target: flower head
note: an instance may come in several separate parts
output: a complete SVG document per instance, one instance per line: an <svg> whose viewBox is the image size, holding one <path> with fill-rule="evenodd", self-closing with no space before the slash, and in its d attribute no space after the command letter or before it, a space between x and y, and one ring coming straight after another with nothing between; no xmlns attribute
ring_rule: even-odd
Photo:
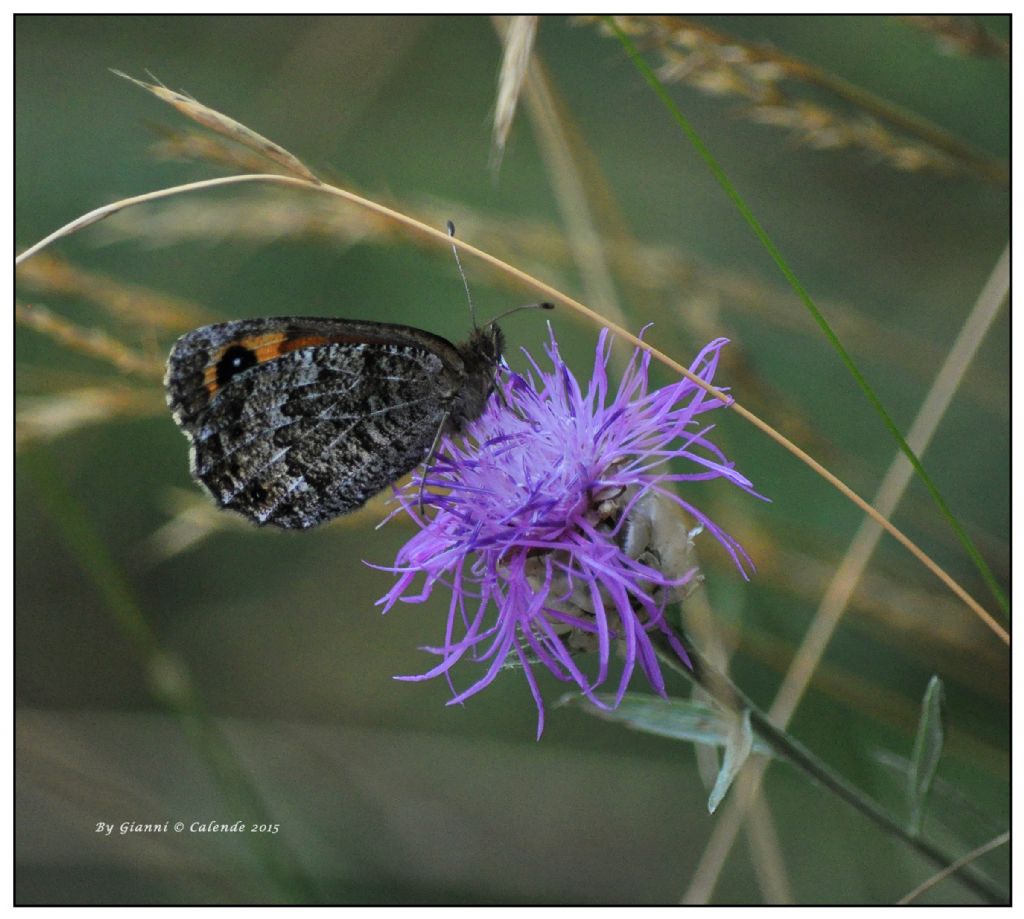
<svg viewBox="0 0 1024 919"><path fill-rule="evenodd" d="M402 508L422 527L400 550L393 568L398 580L380 602L387 612L396 602L423 602L440 585L452 591L443 643L427 649L441 660L414 681L445 675L463 658L486 664L485 673L467 688L456 692L449 704L461 702L490 684L507 663L521 665L539 710L538 737L543 727L543 703L533 668L540 664L562 681L575 682L592 703L606 707L593 693L608 680L612 648L620 642L624 661L616 696L617 705L638 665L656 691L664 695L664 684L648 633L661 630L688 666L686 652L665 623L665 606L700 579L692 550L692 537L705 528L725 547L745 578L750 561L739 545L692 504L677 495L672 483L722 478L752 493L752 487L709 439L702 415L724 405L688 379L649 392L649 354L636 350L614 395L609 393L610 342L605 330L599 339L592 377L585 392L562 359L552 332L546 351L553 370L544 370L527 355L533 370L526 377L507 371L498 382L499 396L469 428L462 443L446 439L422 483L417 476L397 495ZM725 339L717 339L702 349L690 370L708 383L712 380ZM580 650L596 650L599 656L597 677L589 679L573 660ZM415 513L420 501L435 512L424 521ZM680 509L699 523L692 531L683 521ZM426 581L418 591L412 585L421 573Z"/></svg>

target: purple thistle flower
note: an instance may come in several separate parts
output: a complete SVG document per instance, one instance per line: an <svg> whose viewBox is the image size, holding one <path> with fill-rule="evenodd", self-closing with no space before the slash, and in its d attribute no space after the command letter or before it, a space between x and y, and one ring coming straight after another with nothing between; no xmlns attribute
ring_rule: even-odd
<svg viewBox="0 0 1024 919"><path fill-rule="evenodd" d="M386 613L397 602L423 603L439 585L452 591L443 644L425 649L441 658L427 673L397 679L422 680L445 675L459 704L488 685L509 663L521 665L538 708L538 738L543 730L544 706L533 668L540 663L562 681L575 682L592 704L609 707L593 694L607 680L613 642L622 643L624 663L615 699L618 705L638 664L654 690L665 696L663 680L648 633L661 630L688 667L688 656L665 622L665 606L701 580L692 551L692 536L706 528L729 553L745 578L753 566L741 546L700 511L675 493L671 483L722 478L755 495L752 486L711 441L700 416L724 405L688 379L648 392L649 353L636 349L615 395L608 399L609 338L606 330L600 334L592 377L585 394L561 357L552 331L546 350L554 370L545 372L527 353L533 372L525 377L507 371L498 382L499 395L466 432L462 444L445 438L434 464L425 472L422 502L436 511L424 521L416 512L422 496L419 476L397 493L401 506L422 528L400 549L393 568L398 580L380 602ZM702 350L689 369L710 384L726 339L716 339ZM455 691L450 670L463 658L487 664L485 673L467 689ZM599 656L598 674L592 681L575 665L575 652L595 649ZM677 508L700 523L689 532ZM680 460L688 471L672 472L671 460ZM412 590L418 575L426 577L421 590Z"/></svg>

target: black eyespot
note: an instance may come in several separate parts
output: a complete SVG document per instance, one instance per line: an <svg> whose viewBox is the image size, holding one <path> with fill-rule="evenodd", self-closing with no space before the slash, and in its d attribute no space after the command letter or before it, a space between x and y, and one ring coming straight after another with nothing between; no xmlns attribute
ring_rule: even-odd
<svg viewBox="0 0 1024 919"><path fill-rule="evenodd" d="M257 358L253 351L240 345L234 345L227 349L216 366L216 378L218 385L224 385L239 373L257 364Z"/></svg>

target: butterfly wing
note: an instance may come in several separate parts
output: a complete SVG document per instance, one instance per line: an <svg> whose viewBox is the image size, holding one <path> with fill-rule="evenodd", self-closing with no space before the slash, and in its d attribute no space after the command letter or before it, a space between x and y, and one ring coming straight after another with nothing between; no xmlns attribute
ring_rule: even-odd
<svg viewBox="0 0 1024 919"><path fill-rule="evenodd" d="M290 318L228 322L202 328L183 336L171 351L166 380L168 404L192 444L192 472L220 505L240 512L255 522L293 529L310 527L357 508L424 459L457 391L463 368L457 350L445 339L408 327L356 321Z"/></svg>

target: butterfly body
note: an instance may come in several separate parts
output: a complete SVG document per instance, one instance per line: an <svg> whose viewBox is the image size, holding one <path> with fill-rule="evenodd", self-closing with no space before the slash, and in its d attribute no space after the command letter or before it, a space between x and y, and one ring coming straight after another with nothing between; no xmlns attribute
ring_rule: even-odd
<svg viewBox="0 0 1024 919"><path fill-rule="evenodd" d="M460 346L417 328L358 320L286 317L226 322L200 328L182 336L171 351L165 381L169 408L191 443L191 472L221 506L240 512L254 522L290 529L308 528L355 509L424 460L439 432L456 433L481 414L493 387L504 338L495 324L477 330Z"/></svg>

